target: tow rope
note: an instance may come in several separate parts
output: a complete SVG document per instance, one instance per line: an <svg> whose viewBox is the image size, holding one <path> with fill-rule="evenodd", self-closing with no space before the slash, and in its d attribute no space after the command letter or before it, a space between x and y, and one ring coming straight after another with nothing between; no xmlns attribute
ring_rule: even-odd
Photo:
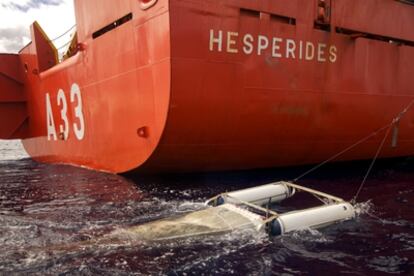
<svg viewBox="0 0 414 276"><path fill-rule="evenodd" d="M355 195L350 202L355 205L357 199L367 180L385 144L385 142L392 128L398 125L400 121L404 116L414 105L414 99L403 109L391 122L375 131L348 147L324 161L313 167L304 173L294 179L293 182L295 183L304 177L311 173L315 171L324 165L332 161L358 146L373 137L377 135L381 132L386 131L384 137L379 146L362 181Z"/></svg>

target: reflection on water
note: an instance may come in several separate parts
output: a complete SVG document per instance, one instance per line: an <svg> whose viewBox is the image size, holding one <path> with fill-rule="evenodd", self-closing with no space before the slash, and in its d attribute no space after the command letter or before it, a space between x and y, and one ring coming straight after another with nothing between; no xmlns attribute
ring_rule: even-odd
<svg viewBox="0 0 414 276"><path fill-rule="evenodd" d="M318 231L295 232L282 237L270 239L266 236L241 231L218 237L208 237L158 243L145 243L134 239L102 244L93 242L99 237L114 230L201 208L201 203L209 197L226 190L232 190L297 176L303 169L297 169L235 173L197 174L184 176L126 177L101 173L65 166L39 164L27 159L18 159L24 156L18 145L11 150L5 150L5 144L0 142L0 190L0 273L35 274L101 274L105 275L122 274L169 274L173 275L194 274L250 274L257 275L280 274L290 275L305 274L315 275L336 273L365 274L414 273L414 160L410 159L380 163L361 194L359 208L361 213L356 220L343 223ZM367 164L363 162L328 167L300 183L315 188L349 199L354 195Z"/></svg>

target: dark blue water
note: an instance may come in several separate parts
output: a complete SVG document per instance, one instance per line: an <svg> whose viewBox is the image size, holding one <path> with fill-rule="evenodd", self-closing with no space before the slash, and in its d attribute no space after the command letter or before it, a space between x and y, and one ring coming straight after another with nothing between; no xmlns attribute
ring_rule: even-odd
<svg viewBox="0 0 414 276"><path fill-rule="evenodd" d="M356 219L319 230L296 232L282 237L272 238L247 232L238 232L221 236L207 237L159 243L151 243L127 239L123 242L111 244L94 244L95 239L114 230L201 208L204 200L219 193L285 179L291 179L302 173L306 168L285 169L227 173L151 176L119 176L90 171L69 166L40 164L27 159L18 144L0 142L0 274L75 275L220 275L327 275L338 274L359 275L414 274L414 159L401 159L378 163L360 195L358 209L360 213ZM321 190L348 199L354 195L369 162L358 162L328 166L302 180L300 184ZM80 247L83 242L88 242L94 246Z"/></svg>

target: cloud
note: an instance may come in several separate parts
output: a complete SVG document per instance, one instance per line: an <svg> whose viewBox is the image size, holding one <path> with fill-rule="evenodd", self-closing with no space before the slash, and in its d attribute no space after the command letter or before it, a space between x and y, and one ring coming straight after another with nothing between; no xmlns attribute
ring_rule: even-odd
<svg viewBox="0 0 414 276"><path fill-rule="evenodd" d="M17 52L30 41L30 25L36 20L51 39L59 36L75 24L74 5L74 0L0 0L0 53L5 52ZM70 33L55 42L56 47L62 46L70 40ZM21 10L23 9L13 8L11 4L17 5L21 7L30 7L27 13ZM36 8L38 6L41 8Z"/></svg>
<svg viewBox="0 0 414 276"><path fill-rule="evenodd" d="M7 8L20 11L23 12L27 12L31 9L37 9L41 7L42 5L49 6L58 6L64 3L64 0L31 0L23 4L17 4L14 2L10 2L3 4L2 5L3 8Z"/></svg>
<svg viewBox="0 0 414 276"><path fill-rule="evenodd" d="M29 29L26 28L22 26L16 26L18 27L0 29L0 52L3 52L16 53L25 46L25 45L30 39Z"/></svg>

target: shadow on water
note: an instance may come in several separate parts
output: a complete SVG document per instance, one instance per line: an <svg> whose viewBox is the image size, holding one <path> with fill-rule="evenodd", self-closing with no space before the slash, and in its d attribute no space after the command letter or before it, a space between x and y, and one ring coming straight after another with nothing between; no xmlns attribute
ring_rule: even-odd
<svg viewBox="0 0 414 276"><path fill-rule="evenodd" d="M103 275L158 274L182 275L186 274L244 274L259 275L282 274L288 275L307 274L311 275L339 273L362 274L414 273L414 159L403 159L382 161L377 164L359 198L361 214L357 219L316 231L296 232L282 237L269 239L266 235L254 235L248 232L237 232L217 237L208 237L158 243L149 243L133 240L110 244L94 244L95 239L114 230L189 211L200 209L204 200L221 192L249 187L275 181L292 179L309 169L305 167L241 172L205 173L178 175L143 176L121 176L95 172L67 166L38 164L28 159L5 161L0 161L0 257L0 273L10 273ZM299 184L315 188L348 199L353 197L370 162L354 162L330 165L302 179ZM88 247L74 246L89 243Z"/></svg>

